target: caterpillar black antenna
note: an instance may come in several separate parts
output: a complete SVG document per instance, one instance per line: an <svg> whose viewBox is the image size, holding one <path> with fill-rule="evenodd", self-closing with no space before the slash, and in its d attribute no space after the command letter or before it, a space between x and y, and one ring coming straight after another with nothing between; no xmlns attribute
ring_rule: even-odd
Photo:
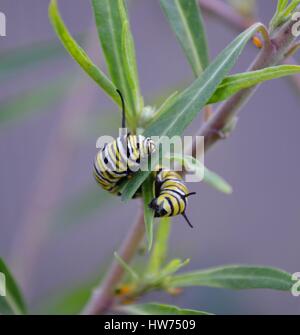
<svg viewBox="0 0 300 335"><path fill-rule="evenodd" d="M116 90L119 95L121 99L122 105L122 128L125 129L126 127L126 121L125 108L125 104L123 96L120 90L118 89L116 89Z"/></svg>
<svg viewBox="0 0 300 335"><path fill-rule="evenodd" d="M187 194L186 193L185 197L189 197L190 196L198 194L196 192L192 192Z"/></svg>
<svg viewBox="0 0 300 335"><path fill-rule="evenodd" d="M191 228L195 228L193 226L186 215L185 211L183 214L182 212L182 215L185 219L188 224Z"/></svg>

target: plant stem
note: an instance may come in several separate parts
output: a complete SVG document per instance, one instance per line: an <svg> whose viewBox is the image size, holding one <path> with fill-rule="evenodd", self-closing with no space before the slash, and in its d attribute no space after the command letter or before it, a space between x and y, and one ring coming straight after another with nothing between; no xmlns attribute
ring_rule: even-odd
<svg viewBox="0 0 300 335"><path fill-rule="evenodd" d="M199 130L198 135L205 137L205 150L208 150L214 143L220 139L218 132L222 131L236 115L238 111L249 99L255 92L259 85L257 86L243 90L239 92L227 100ZM272 37L270 46L266 44L260 52L255 60L247 71L253 71L265 68L279 64L284 61L286 53L292 45L295 39L291 32L291 28L293 23L295 22L289 21L280 28L276 34ZM193 149L193 154L195 154L195 145Z"/></svg>
<svg viewBox="0 0 300 335"><path fill-rule="evenodd" d="M91 315L95 315L102 314L109 310L113 304L114 300L114 290L116 286L120 281L124 273L124 269L116 259L114 259L106 276L102 283L95 290L93 294L91 299L86 306L82 314ZM135 254L145 234L145 230L144 217L143 209L141 207L136 221L131 228L128 234L118 252L121 258L127 263L131 261Z"/></svg>
<svg viewBox="0 0 300 335"><path fill-rule="evenodd" d="M88 111L94 103L95 95L96 90L90 90L89 79L84 77L80 74L76 78L69 94L68 98L64 104L60 113L58 124L52 131L50 135L49 141L44 150L32 191L28 196L28 203L22 216L23 221L14 238L11 254L11 265L29 301L32 294L32 290L35 285L33 275L42 246L48 236L51 214L59 201L59 197L62 192L65 178L69 174L73 154L76 148L75 142L70 136L70 130L72 127L71 120L76 120L76 122L83 122L87 114L82 112L81 106L85 106ZM97 49L95 41L97 37L93 32L87 42L87 46L90 53L95 54Z"/></svg>
<svg viewBox="0 0 300 335"><path fill-rule="evenodd" d="M208 13L213 15L225 22L239 31L243 31L253 24L254 22L259 21L255 18L250 18L243 16L236 11L233 7L226 3L222 1L218 0L199 0L199 3L202 9ZM300 92L300 75L296 74L288 77L288 78L292 83L295 86L296 90ZM293 53L291 55L287 55L289 59L288 63L286 59L284 62L286 64L292 64L296 65L299 63L292 57ZM296 50L300 45L297 44L292 49Z"/></svg>
<svg viewBox="0 0 300 335"><path fill-rule="evenodd" d="M199 135L205 137L205 150L207 150L220 138L217 134L218 131L222 131L227 124L236 114L239 108L248 101L248 100L255 91L257 87L243 90L235 95L222 105L208 120L199 131ZM288 50L292 45L294 38L291 33L291 22L288 22L273 36L271 42L267 39L265 45L249 69L249 71L257 70L277 64L283 61ZM122 278L124 271L118 262L114 260L108 273L102 284L96 289L91 299L85 308L82 314L100 314L104 313L111 308L114 300L114 288L119 283ZM141 211L136 223L132 227L118 253L125 262L129 263L133 257L145 233L143 212ZM196 143L194 143L191 151L195 156ZM206 3L215 3L216 1L210 1Z"/></svg>

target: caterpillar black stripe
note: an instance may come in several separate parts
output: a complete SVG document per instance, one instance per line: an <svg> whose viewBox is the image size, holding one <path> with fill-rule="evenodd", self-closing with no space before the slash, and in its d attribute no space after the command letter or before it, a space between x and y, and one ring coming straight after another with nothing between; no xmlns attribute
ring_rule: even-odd
<svg viewBox="0 0 300 335"><path fill-rule="evenodd" d="M102 148L100 149L95 158L93 173L96 180L102 188L112 193L118 193L118 188L120 181L127 177L139 169L141 161L155 151L155 144L150 138L146 138L141 135L124 134L113 141L107 144ZM125 129L125 104L121 92L117 90L122 102L122 128Z"/></svg>
<svg viewBox="0 0 300 335"><path fill-rule="evenodd" d="M186 215L187 201L188 197L195 194L195 192L189 193L188 189L184 183L182 177L178 173L161 168L157 173L154 185L155 198L150 202L149 207L153 209L156 217L169 217L179 215L181 214L185 219L191 228L193 227Z"/></svg>

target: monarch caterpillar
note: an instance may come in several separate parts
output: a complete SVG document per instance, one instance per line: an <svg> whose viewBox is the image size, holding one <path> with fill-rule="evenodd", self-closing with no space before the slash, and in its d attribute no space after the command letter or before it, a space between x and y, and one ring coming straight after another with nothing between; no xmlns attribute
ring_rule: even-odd
<svg viewBox="0 0 300 335"><path fill-rule="evenodd" d="M122 135L113 141L104 145L104 147L99 150L94 160L93 173L98 184L104 189L114 194L118 192L118 187L121 181L122 180L127 177L138 169L142 160L153 153L155 150L155 145L152 140L141 135L134 135L127 133ZM122 104L122 128L124 129L126 125L125 116L125 105L123 97L120 91L116 90L120 96Z"/></svg>
<svg viewBox="0 0 300 335"><path fill-rule="evenodd" d="M148 206L155 211L155 217L166 217L175 216L180 214L183 216L190 227L193 228L193 227L186 215L187 199L190 196L196 194L195 192L189 193L188 189L184 183L182 177L176 172L167 170L161 167L157 173L155 180L154 187L155 197Z"/></svg>

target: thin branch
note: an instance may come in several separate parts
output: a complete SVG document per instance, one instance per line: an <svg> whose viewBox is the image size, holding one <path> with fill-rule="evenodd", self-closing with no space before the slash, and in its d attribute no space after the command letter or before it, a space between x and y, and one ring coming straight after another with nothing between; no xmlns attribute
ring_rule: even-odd
<svg viewBox="0 0 300 335"><path fill-rule="evenodd" d="M199 0L199 3L202 9L211 14L221 19L226 23L228 23L232 26L239 30L245 30L255 22L254 18L248 18L239 14L233 7L223 1L217 0Z"/></svg>
<svg viewBox="0 0 300 335"><path fill-rule="evenodd" d="M218 0L199 0L199 3L202 9L208 13L217 17L230 26L233 27L239 31L242 31L248 28L255 22L258 21L256 18L248 18L238 13L233 7L226 3L222 1ZM287 50L286 58L289 58L289 62L285 59L283 63L286 64L299 64L295 59L291 57L293 53L297 51L299 47L299 43L295 43L289 50ZM300 92L300 75L296 74L288 77L288 78L294 85L296 89Z"/></svg>
<svg viewBox="0 0 300 335"><path fill-rule="evenodd" d="M256 88L250 88L242 91L235 95L221 106L219 110L214 113L199 131L199 135L205 136L205 150L209 149L220 138L217 134L219 130L221 132L243 104L245 104L254 92ZM265 29L262 33L266 39L266 43L256 59L250 67L251 71L271 66L279 63L283 61L286 53L294 41L294 37L291 34L290 22L282 27L276 35L269 41ZM116 286L122 278L124 271L118 262L114 260L108 273L102 284L96 289L91 299L84 310L82 314L103 314L112 307L114 300L114 290ZM143 212L141 212L136 223L133 226L118 253L123 260L127 263L131 261L137 250L139 245L143 238L145 233ZM205 2L212 5L217 2L210 0ZM196 143L194 143L193 152L195 154Z"/></svg>
<svg viewBox="0 0 300 335"><path fill-rule="evenodd" d="M11 265L27 297L31 298L32 289L34 286L32 275L36 266L41 248L47 237L49 229L51 214L59 202L60 196L62 192L65 178L70 170L70 166L73 154L76 147L74 140L70 140L70 129L72 125L72 120L79 121L86 117L86 113L82 111L81 106L85 106L85 110L89 110L89 108L94 102L95 95L89 86L89 79L80 75L74 82L64 105L61 111L57 127L55 127L50 135L49 141L44 150L36 178L33 184L33 190L29 195L28 203L22 216L22 224L16 233L13 243L11 254ZM93 32L89 37L87 43L87 47L90 53L95 54L97 46L95 42L97 35Z"/></svg>
<svg viewBox="0 0 300 335"><path fill-rule="evenodd" d="M285 56L288 58L291 58L300 48L300 42L296 42L296 44L295 42L287 52Z"/></svg>
<svg viewBox="0 0 300 335"><path fill-rule="evenodd" d="M102 283L95 290L90 301L89 301L82 314L91 315L95 315L102 314L109 310L113 304L114 300L114 290L116 286L122 278L124 273L124 269L116 259L114 259L106 276ZM134 256L140 244L143 239L145 234L145 230L144 217L143 209L141 208L136 221L131 228L120 249L118 253L124 262L129 263Z"/></svg>
<svg viewBox="0 0 300 335"><path fill-rule="evenodd" d="M254 93L258 86L257 86L243 90L236 94L225 102L213 115L208 122L204 123L197 135L205 137L205 150L207 150L216 142L220 139L219 133L223 130L236 115L241 107L245 104ZM295 22L289 21L279 29L277 33L272 38L270 46L266 45L264 47L260 52L255 60L249 68L248 71L254 71L276 65L282 63L285 59L285 55L295 40L295 37L292 35L291 28L294 23ZM194 143L193 150L193 154L196 155L196 143Z"/></svg>

